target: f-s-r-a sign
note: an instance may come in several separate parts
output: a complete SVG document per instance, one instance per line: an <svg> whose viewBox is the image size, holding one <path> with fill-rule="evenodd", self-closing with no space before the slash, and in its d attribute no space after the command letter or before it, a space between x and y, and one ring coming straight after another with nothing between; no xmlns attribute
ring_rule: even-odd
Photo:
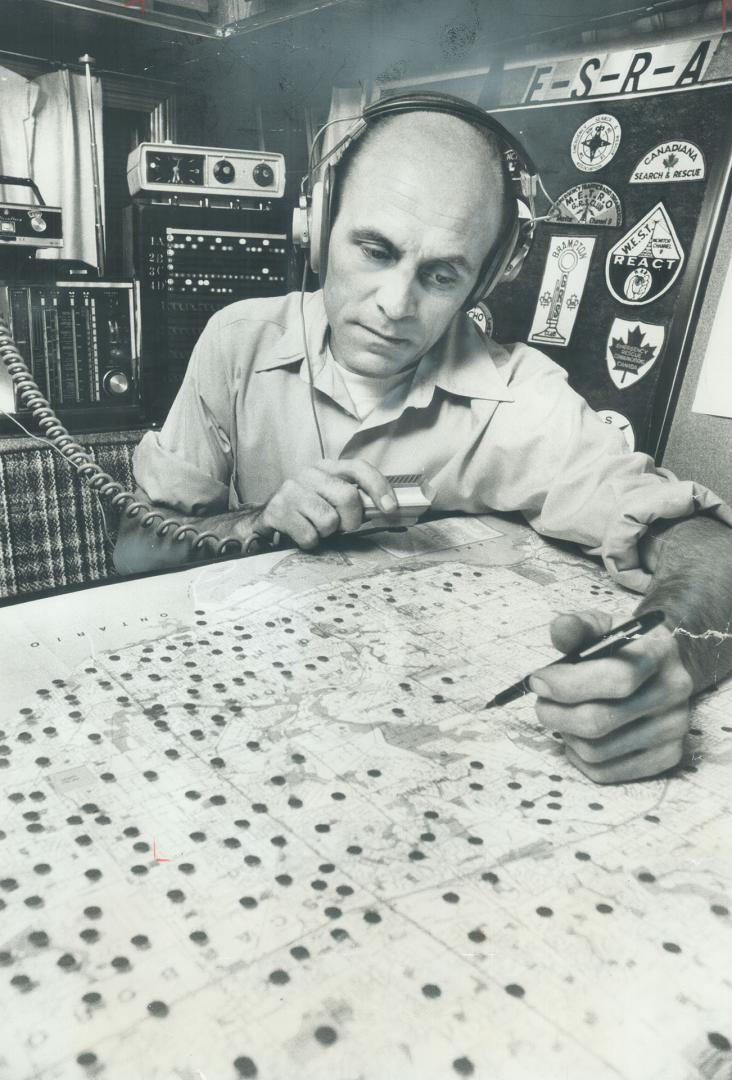
<svg viewBox="0 0 732 1080"><path fill-rule="evenodd" d="M525 103L566 100L580 100L585 98L689 87L703 80L707 68L720 43L721 35L671 43L641 49L616 51L549 61L526 68L527 81L523 99ZM519 73L514 68L513 75L515 80ZM518 63L515 68L524 67Z"/></svg>

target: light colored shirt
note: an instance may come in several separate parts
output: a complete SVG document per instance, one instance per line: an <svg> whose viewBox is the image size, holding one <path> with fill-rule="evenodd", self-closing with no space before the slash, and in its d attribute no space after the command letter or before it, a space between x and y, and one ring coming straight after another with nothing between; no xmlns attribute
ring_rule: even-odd
<svg viewBox="0 0 732 1080"><path fill-rule="evenodd" d="M707 509L732 526L732 510L701 484L679 480L645 454L630 452L620 431L603 423L583 399L569 387L565 371L534 348L521 343L503 347L484 337L467 315L458 314L438 343L420 360L410 382L397 387L362 420L354 414L353 403L328 346L328 328L321 291L306 296L304 316L313 372L314 397L328 458L363 458L385 474L423 473L432 490L435 511L520 511L539 534L575 542L603 559L610 573L626 587L645 592L651 577L642 566L637 543L654 519L679 519ZM221 310L211 318L194 349L184 381L161 431L145 434L134 456L135 480L152 502L198 516L264 505L286 479L321 459L311 408L309 378L304 352L298 293L283 297L241 301Z"/></svg>
<svg viewBox="0 0 732 1080"><path fill-rule="evenodd" d="M371 413L376 406L384 402L388 397L390 401L397 401L396 390L405 395L414 374L414 369L388 376L365 376L347 369L339 364L341 378L347 390L353 407L352 411L358 419L363 420Z"/></svg>

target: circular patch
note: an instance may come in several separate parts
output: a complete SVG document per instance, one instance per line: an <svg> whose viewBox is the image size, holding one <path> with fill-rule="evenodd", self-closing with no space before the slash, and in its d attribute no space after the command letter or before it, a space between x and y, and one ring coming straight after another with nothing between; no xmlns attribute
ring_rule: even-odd
<svg viewBox="0 0 732 1080"><path fill-rule="evenodd" d="M607 114L598 114L584 122L574 134L571 145L571 158L576 167L583 172L597 171L606 165L614 156L620 144L621 134L620 124L614 116Z"/></svg>
<svg viewBox="0 0 732 1080"><path fill-rule="evenodd" d="M635 438L631 423L628 418L621 414L612 410L598 410L598 416L604 423L617 428L621 431L627 444L632 452L635 448Z"/></svg>
<svg viewBox="0 0 732 1080"><path fill-rule="evenodd" d="M574 186L563 193L557 200L549 212L550 220L559 222L593 227L598 226L616 227L622 224L622 211L619 197L609 186L596 182L588 182Z"/></svg>
<svg viewBox="0 0 732 1080"><path fill-rule="evenodd" d="M480 302L467 312L485 337L492 337L494 325L493 317L490 310L484 302Z"/></svg>

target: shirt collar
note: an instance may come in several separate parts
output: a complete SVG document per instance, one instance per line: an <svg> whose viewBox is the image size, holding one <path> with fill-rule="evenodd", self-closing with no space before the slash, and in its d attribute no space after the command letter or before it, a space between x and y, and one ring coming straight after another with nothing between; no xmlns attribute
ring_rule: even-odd
<svg viewBox="0 0 732 1080"><path fill-rule="evenodd" d="M457 314L442 337L418 363L406 405L428 404L436 387L457 396L497 401L514 401L513 395L498 371L496 361L505 351L484 335L468 315L462 312ZM322 290L305 295L303 311L314 380L326 368L329 351L327 341L328 324L324 306ZM257 361L255 370L259 372L287 366L305 359L302 323L298 303L279 343L269 355ZM309 378L306 364L301 362L300 375L306 382Z"/></svg>

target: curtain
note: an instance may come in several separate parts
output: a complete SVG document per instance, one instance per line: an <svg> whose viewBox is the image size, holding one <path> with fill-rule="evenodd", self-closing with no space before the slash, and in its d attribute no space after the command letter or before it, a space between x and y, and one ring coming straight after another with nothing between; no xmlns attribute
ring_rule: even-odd
<svg viewBox="0 0 732 1080"><path fill-rule="evenodd" d="M12 72L0 68L0 160L3 172L21 176L32 176L48 205L60 206L63 213L64 247L60 249L39 249L38 258L81 261L97 267L95 208L91 152L91 140L84 76L63 69L28 80ZM102 93L100 80L92 79L92 95L103 207L103 186ZM0 195L5 201L34 202L30 190L6 188Z"/></svg>

